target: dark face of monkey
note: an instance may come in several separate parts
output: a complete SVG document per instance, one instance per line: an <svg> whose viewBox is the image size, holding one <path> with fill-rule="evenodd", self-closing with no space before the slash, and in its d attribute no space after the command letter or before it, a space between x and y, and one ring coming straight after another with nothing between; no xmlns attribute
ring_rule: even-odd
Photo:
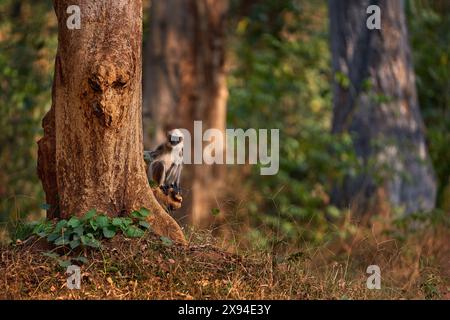
<svg viewBox="0 0 450 320"><path fill-rule="evenodd" d="M167 141L166 145L171 149L175 147L183 144L183 136L181 132L177 129L176 129L168 132L167 137Z"/></svg>

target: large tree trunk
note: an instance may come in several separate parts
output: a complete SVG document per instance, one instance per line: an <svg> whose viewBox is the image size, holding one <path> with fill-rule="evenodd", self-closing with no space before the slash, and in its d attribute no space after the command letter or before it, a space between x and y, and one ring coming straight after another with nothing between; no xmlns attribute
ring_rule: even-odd
<svg viewBox="0 0 450 320"><path fill-rule="evenodd" d="M356 206L360 213L370 213L377 210L371 204L385 201L394 206L403 208L405 214L423 210L429 210L434 207L436 188L435 177L427 150L424 134L424 127L419 108L403 6L403 0L382 0L378 1L360 0L329 0L331 42L333 67L337 81L334 87L334 110L333 133L351 132L355 137L354 144L357 155L362 160L365 172L354 178L348 177L341 188L337 188L333 196L334 202L343 206ZM374 4L381 8L381 30L370 30L366 27L367 7Z"/></svg>
<svg viewBox="0 0 450 320"><path fill-rule="evenodd" d="M166 130L176 127L185 128L193 134L194 120L203 121L203 129L214 128L224 132L226 123L226 104L228 93L226 84L225 63L225 17L228 5L227 0L152 0L150 16L150 37L145 50L144 101L144 123L147 127L149 147L154 147L164 139ZM209 224L211 217L211 208L217 207L225 168L219 165L186 165L184 169L182 182L184 201L182 210L177 213L178 217L187 216L192 224L202 227Z"/></svg>
<svg viewBox="0 0 450 320"><path fill-rule="evenodd" d="M141 68L142 0L122 0L106 1L80 0L76 3L81 9L81 30L69 30L66 25L68 7L73 1L55 0L54 5L59 27L59 42L56 60L52 108L43 120L44 136L39 142L38 174L42 181L50 208L48 218L65 218L72 215L79 216L94 208L110 216L126 215L132 210L146 207L153 213L150 221L155 232L184 243L183 235L178 225L162 208L155 199L147 181L143 158L143 141L141 107Z"/></svg>

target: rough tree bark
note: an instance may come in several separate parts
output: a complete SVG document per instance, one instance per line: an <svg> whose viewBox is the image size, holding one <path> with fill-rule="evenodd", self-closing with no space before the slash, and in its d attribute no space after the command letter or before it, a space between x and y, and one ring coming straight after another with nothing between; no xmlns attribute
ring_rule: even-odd
<svg viewBox="0 0 450 320"><path fill-rule="evenodd" d="M436 189L435 177L427 149L424 132L425 130L420 112L416 93L415 82L403 5L402 0L351 0L347 1L329 0L332 59L334 72L337 80L334 86L334 110L333 133L351 132L355 137L354 144L356 153L363 163L365 172L355 178L347 178L342 188L337 188L333 196L334 202L342 206L356 206L359 213L370 213L377 210L371 204L389 203L394 206L403 208L405 214L434 208ZM381 10L381 30L369 30L366 25L367 17L366 10L369 5L378 5Z"/></svg>
<svg viewBox="0 0 450 320"><path fill-rule="evenodd" d="M48 218L66 218L72 215L81 215L93 208L110 216L126 215L133 210L146 206L152 213L150 221L155 232L181 242L185 242L181 229L156 201L147 181L143 158L143 140L141 106L141 72L142 0L123 0L105 1L83 0L74 1L54 0L54 6L59 26L57 58L56 58L52 108L43 120L44 136L39 142L38 173L43 185L50 208ZM68 15L66 11L69 5L78 5L81 10L81 30L69 30L66 25Z"/></svg>
<svg viewBox="0 0 450 320"><path fill-rule="evenodd" d="M225 60L225 19L229 1L201 0L157 0L152 2L150 16L150 37L144 52L145 67L144 72L144 124L149 132L147 146L152 147L163 141L167 130L176 127L185 128L193 134L194 120L203 121L203 129L215 128L225 132L226 118L226 103L228 95L226 83ZM211 217L211 209L218 206L217 201L220 197L220 193L224 172L224 166L216 165L186 165L184 169L182 183L184 200L182 209L177 213L178 217L187 216L193 225L201 227L209 225Z"/></svg>

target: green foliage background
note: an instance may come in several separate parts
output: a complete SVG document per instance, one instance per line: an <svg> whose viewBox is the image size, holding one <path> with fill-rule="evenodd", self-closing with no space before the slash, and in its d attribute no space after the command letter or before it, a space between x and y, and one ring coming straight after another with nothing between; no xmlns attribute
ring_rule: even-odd
<svg viewBox="0 0 450 320"><path fill-rule="evenodd" d="M336 236L344 237L355 229L350 225L343 228L329 222L348 214L330 205L329 198L333 182L338 182L345 174L354 175L361 169L353 152L351 136L334 136L330 134L332 112L331 93L332 78L329 45L327 5L325 1L261 1L242 12L241 1L234 1L235 16L231 55L233 63L229 83L230 95L228 120L231 127L252 128L280 128L280 173L272 177L258 175L257 168L247 181L247 187L254 195L246 204L247 208L240 213L244 216L250 216L252 228L248 234L250 240L265 246L273 244L273 238L277 241L320 243ZM450 123L448 103L449 89L449 3L438 1L418 1L407 1L407 13L420 103L427 129L427 138L433 163L439 180L438 208L449 210L450 163L449 159Z"/></svg>
<svg viewBox="0 0 450 320"><path fill-rule="evenodd" d="M43 192L36 173L37 149L36 140L43 133L40 124L45 111L50 107L54 55L56 50L56 22L52 8L51 1L24 1L2 0L0 4L0 178L0 222L4 222L10 218L30 213L39 213L39 207L43 202Z"/></svg>

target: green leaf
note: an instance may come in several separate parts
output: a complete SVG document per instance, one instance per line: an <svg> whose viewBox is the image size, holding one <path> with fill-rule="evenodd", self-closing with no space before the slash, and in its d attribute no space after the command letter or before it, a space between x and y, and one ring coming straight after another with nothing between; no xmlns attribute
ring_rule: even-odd
<svg viewBox="0 0 450 320"><path fill-rule="evenodd" d="M101 247L101 243L98 240L94 239L88 243L88 246L95 248L99 248Z"/></svg>
<svg viewBox="0 0 450 320"><path fill-rule="evenodd" d="M88 245L86 244L90 242L88 241L91 241L90 237L89 237L86 235L82 235L80 238L81 241L83 245Z"/></svg>
<svg viewBox="0 0 450 320"><path fill-rule="evenodd" d="M142 217L148 217L150 215L150 211L149 210L145 208L141 208L139 211L139 213L140 213Z"/></svg>
<svg viewBox="0 0 450 320"><path fill-rule="evenodd" d="M54 241L54 244L59 246L61 245L65 245L69 243L70 242L69 240L69 236L67 235L65 235L60 237Z"/></svg>
<svg viewBox="0 0 450 320"><path fill-rule="evenodd" d="M149 216L150 214L150 213L147 209L143 208L142 208L138 211L133 211L131 214L131 215L133 218L142 219Z"/></svg>
<svg viewBox="0 0 450 320"><path fill-rule="evenodd" d="M133 226L130 226L126 229L125 234L126 236L132 238L142 237L143 236L145 232L141 229L137 227Z"/></svg>
<svg viewBox="0 0 450 320"><path fill-rule="evenodd" d="M115 236L116 232L115 228L111 227L105 227L102 229L104 237L107 238L113 238Z"/></svg>
<svg viewBox="0 0 450 320"><path fill-rule="evenodd" d="M96 226L97 224L98 228L104 228L108 226L109 224L109 220L107 216L101 215L102 216L97 216L95 222L96 220Z"/></svg>
<svg viewBox="0 0 450 320"><path fill-rule="evenodd" d="M83 216L82 220L85 221L92 219L97 213L96 209L92 209L90 210Z"/></svg>
<svg viewBox="0 0 450 320"><path fill-rule="evenodd" d="M142 217L139 211L134 211L131 213L131 217L139 219L143 218Z"/></svg>
<svg viewBox="0 0 450 320"><path fill-rule="evenodd" d="M73 217L70 218L67 224L69 227L76 228L79 226L80 226L81 222L78 217L73 216Z"/></svg>
<svg viewBox="0 0 450 320"><path fill-rule="evenodd" d="M78 247L78 245L79 247L81 243L79 239L74 240L76 239L73 240L69 242L69 247L70 245L71 249L74 249Z"/></svg>
<svg viewBox="0 0 450 320"><path fill-rule="evenodd" d="M67 224L67 220L63 220L65 219L61 220L57 223L55 227L54 232L60 232Z"/></svg>
<svg viewBox="0 0 450 320"><path fill-rule="evenodd" d="M220 213L220 209L216 208L212 208L214 209L211 209L211 214L214 216L218 216Z"/></svg>
<svg viewBox="0 0 450 320"><path fill-rule="evenodd" d="M133 220L127 217L123 218L122 219L122 224L126 226L128 226L133 223Z"/></svg>
<svg viewBox="0 0 450 320"><path fill-rule="evenodd" d="M145 228L145 229L149 229L151 228L150 224L146 221L142 220L143 221L139 221L139 225Z"/></svg>
<svg viewBox="0 0 450 320"><path fill-rule="evenodd" d="M71 260L65 260L59 259L58 262L59 266L65 269L67 269L71 264L72 266L72 264Z"/></svg>
<svg viewBox="0 0 450 320"><path fill-rule="evenodd" d="M33 232L35 234L36 234L41 237L45 237L45 236L49 235L52 230L53 225L49 222L44 221L44 222L38 224L34 227Z"/></svg>
<svg viewBox="0 0 450 320"><path fill-rule="evenodd" d="M120 220L120 225L119 225L123 233L126 233L126 230L129 228L127 227L133 223L133 220L131 218L125 217L127 218L119 218Z"/></svg>
<svg viewBox="0 0 450 320"><path fill-rule="evenodd" d="M114 218L113 217L112 224L114 226L115 226L119 227L123 225L122 218L116 218L118 217Z"/></svg>
<svg viewBox="0 0 450 320"><path fill-rule="evenodd" d="M35 226L32 231L33 234L37 234L39 235L41 233L46 233L44 232L44 228L43 224L39 224Z"/></svg>
<svg viewBox="0 0 450 320"><path fill-rule="evenodd" d="M83 245L95 248L99 248L101 245L99 241L95 239L93 235L90 233L86 234L88 235L84 235L80 238Z"/></svg>
<svg viewBox="0 0 450 320"><path fill-rule="evenodd" d="M142 219L149 216L150 214L149 210L145 209L147 208L142 208L138 211L133 211L131 214L131 216L138 219Z"/></svg>
<svg viewBox="0 0 450 320"><path fill-rule="evenodd" d="M163 237L160 237L161 242L162 240L163 245L167 246L171 246L173 243L174 242L170 239L166 237L162 236Z"/></svg>
<svg viewBox="0 0 450 320"><path fill-rule="evenodd" d="M61 233L54 232L50 234L47 238L48 241L51 242L55 241L57 239L61 236Z"/></svg>
<svg viewBox="0 0 450 320"><path fill-rule="evenodd" d="M89 222L93 230L96 231L98 226L97 227L97 223L96 221L91 219L90 221L89 219Z"/></svg>
<svg viewBox="0 0 450 320"><path fill-rule="evenodd" d="M75 228L74 228L73 232L79 236L80 238L83 235L84 231L84 227L81 225L79 226Z"/></svg>

